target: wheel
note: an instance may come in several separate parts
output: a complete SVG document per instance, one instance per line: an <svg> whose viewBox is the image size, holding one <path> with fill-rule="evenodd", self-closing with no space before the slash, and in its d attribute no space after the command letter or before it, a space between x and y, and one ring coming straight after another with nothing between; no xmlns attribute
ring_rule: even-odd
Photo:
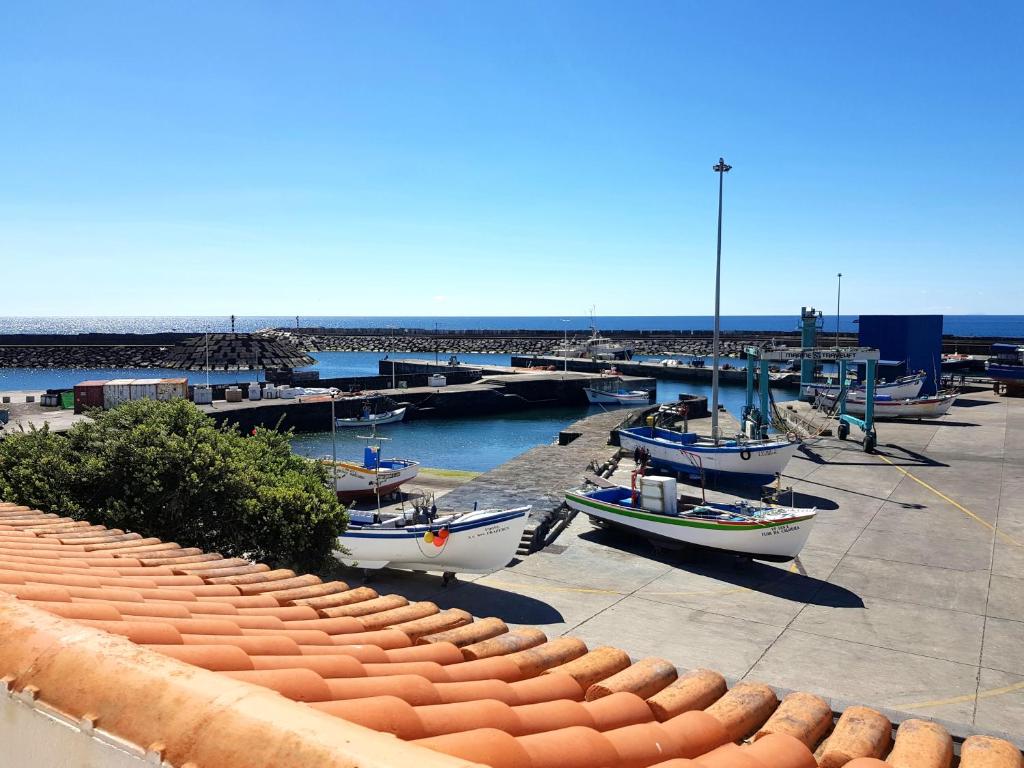
<svg viewBox="0 0 1024 768"><path fill-rule="evenodd" d="M442 578L442 587L448 587L456 578L456 573L452 572L444 572Z"/></svg>
<svg viewBox="0 0 1024 768"><path fill-rule="evenodd" d="M837 434L840 440L846 440L849 434L850 428L849 424L845 422L840 422L837 429Z"/></svg>
<svg viewBox="0 0 1024 768"><path fill-rule="evenodd" d="M863 446L864 452L868 453L872 453L876 445L876 438L874 434L866 434L863 440Z"/></svg>

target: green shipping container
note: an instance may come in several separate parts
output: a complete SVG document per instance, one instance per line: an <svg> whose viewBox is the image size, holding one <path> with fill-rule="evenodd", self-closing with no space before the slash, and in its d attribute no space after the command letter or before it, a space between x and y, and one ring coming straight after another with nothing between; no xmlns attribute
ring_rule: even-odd
<svg viewBox="0 0 1024 768"><path fill-rule="evenodd" d="M74 391L66 391L61 393L60 398L60 406L64 409L73 409L75 404Z"/></svg>

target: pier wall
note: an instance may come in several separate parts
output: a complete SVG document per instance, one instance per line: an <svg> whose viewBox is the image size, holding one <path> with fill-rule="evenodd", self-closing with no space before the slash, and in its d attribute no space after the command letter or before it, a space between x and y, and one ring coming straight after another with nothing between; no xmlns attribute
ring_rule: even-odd
<svg viewBox="0 0 1024 768"><path fill-rule="evenodd" d="M421 387L402 390L386 390L377 394L388 399L389 404L397 403L409 407L406 419L411 420L489 415L514 412L532 408L570 406L584 407L588 403L582 389L604 379L591 376L550 374L544 375L535 374L527 376L508 375L490 381L436 388ZM245 433L258 426L292 428L298 431L329 431L331 424L331 401L329 396L323 395L295 399L229 403L219 401L201 408L220 424L235 424ZM335 415L339 418L354 417L360 413L365 397L352 397L335 400ZM634 379L629 382L632 387L654 389L655 381L651 379Z"/></svg>

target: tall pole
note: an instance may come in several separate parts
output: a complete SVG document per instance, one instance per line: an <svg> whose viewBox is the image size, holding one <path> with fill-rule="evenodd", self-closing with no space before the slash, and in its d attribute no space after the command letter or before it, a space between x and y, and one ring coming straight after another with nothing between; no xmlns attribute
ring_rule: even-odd
<svg viewBox="0 0 1024 768"><path fill-rule="evenodd" d="M208 390L210 385L209 376L210 371L209 360L209 330L207 326L205 337L205 362L206 384Z"/></svg>
<svg viewBox="0 0 1024 768"><path fill-rule="evenodd" d="M836 348L839 348L840 318L840 306L842 273L840 272L838 275L837 300L836 330Z"/></svg>
<svg viewBox="0 0 1024 768"><path fill-rule="evenodd" d="M435 335L434 333L435 341L435 366L438 365L439 344L438 337L438 322L435 322Z"/></svg>
<svg viewBox="0 0 1024 768"><path fill-rule="evenodd" d="M332 388L331 393L331 421L332 443L332 480L334 484L334 490L337 494L337 484L336 480L337 466L336 437L335 402L337 391Z"/></svg>
<svg viewBox="0 0 1024 768"><path fill-rule="evenodd" d="M566 319L562 319L563 327L563 374L567 372L568 349L567 342L567 326L570 320Z"/></svg>
<svg viewBox="0 0 1024 768"><path fill-rule="evenodd" d="M712 438L717 443L719 436L718 412L719 408L718 397L720 325L720 277L721 255L723 198L724 173L732 169L721 157L718 163L712 169L719 174L719 183L716 271L715 292L715 309L713 339L712 399Z"/></svg>

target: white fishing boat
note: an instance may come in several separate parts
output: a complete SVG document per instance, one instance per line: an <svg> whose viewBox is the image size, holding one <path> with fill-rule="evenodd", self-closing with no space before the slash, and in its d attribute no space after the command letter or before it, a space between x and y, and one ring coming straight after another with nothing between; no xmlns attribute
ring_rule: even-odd
<svg viewBox="0 0 1024 768"><path fill-rule="evenodd" d="M325 460L333 477L338 499L347 503L358 499L387 496L394 492L403 484L415 478L420 467L420 463L412 460L404 459L380 459L380 445L367 445L364 449L364 457L362 463L339 460L332 463L330 459Z"/></svg>
<svg viewBox="0 0 1024 768"><path fill-rule="evenodd" d="M358 416L345 418L335 418L335 425L340 428L363 427L370 425L374 426L400 422L405 418L406 412L406 407L401 407L396 409L385 411L378 413L370 413L366 410Z"/></svg>
<svg viewBox="0 0 1024 768"><path fill-rule="evenodd" d="M741 500L731 503L684 503L677 498L675 478L650 476L641 478L641 489L622 487L571 490L565 494L565 501L570 508L588 515L593 521L629 530L662 544L690 545L740 554L754 559L782 562L795 558L806 543L816 516L816 510L773 506Z"/></svg>
<svg viewBox="0 0 1024 768"><path fill-rule="evenodd" d="M599 334L594 317L594 309L591 307L591 336L584 340L567 342L553 350L553 354L559 357L596 359L601 360L631 360L635 351L634 345L617 341Z"/></svg>
<svg viewBox="0 0 1024 768"><path fill-rule="evenodd" d="M585 387L584 391L590 403L595 404L627 405L644 404L651 402L652 392L644 390L627 390L619 386L610 387L598 385L594 387Z"/></svg>
<svg viewBox="0 0 1024 768"><path fill-rule="evenodd" d="M741 435L734 438L721 438L717 440L694 433L654 427L642 426L617 430L620 444L627 453L641 447L649 452L652 465L698 477L703 472L750 476L773 476L783 470L798 447L795 436L763 439L748 439Z"/></svg>
<svg viewBox="0 0 1024 768"><path fill-rule="evenodd" d="M433 515L425 509L379 513L352 512L347 530L337 541L347 552L335 551L334 557L345 565L366 569L395 568L446 572L487 573L504 566L512 559L520 543L531 506L517 508L476 510L470 512Z"/></svg>
<svg viewBox="0 0 1024 768"><path fill-rule="evenodd" d="M940 392L934 396L894 399L887 396L876 396L874 403L874 419L879 420L906 418L937 418L947 413L959 395L954 393ZM866 399L862 394L848 393L846 400L846 412L855 416L864 416L866 407ZM838 395L823 395L818 398L819 403L829 409L834 409L838 399Z"/></svg>
<svg viewBox="0 0 1024 768"><path fill-rule="evenodd" d="M917 398L926 380L926 375L923 371L899 378L891 382L877 382L875 386L876 396L884 395L892 399ZM805 386L804 397L812 399L820 395L839 395L840 389L838 384L826 383ZM849 393L866 393L865 385L854 385L847 388Z"/></svg>

